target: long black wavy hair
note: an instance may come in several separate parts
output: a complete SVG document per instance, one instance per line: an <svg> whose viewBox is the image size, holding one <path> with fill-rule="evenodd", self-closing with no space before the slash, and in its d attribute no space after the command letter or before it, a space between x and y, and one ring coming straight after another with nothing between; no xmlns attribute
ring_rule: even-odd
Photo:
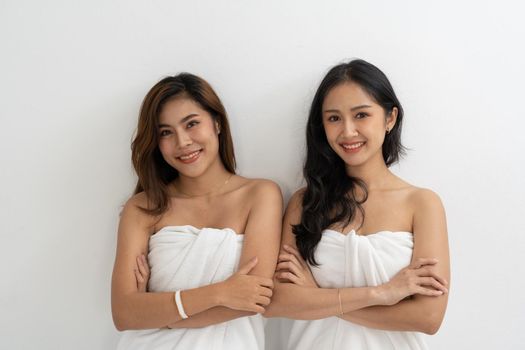
<svg viewBox="0 0 525 350"><path fill-rule="evenodd" d="M357 59L349 62L340 64L330 69L322 81L313 99L307 123L306 132L307 151L303 172L307 185L302 198L302 209L301 222L293 227L297 246L303 258L312 265L318 265L314 256L315 249L321 238L322 231L337 223L343 223L346 227L354 218L358 210L362 217L361 226L364 220L364 211L362 205L367 200L368 192L366 185L361 179L349 176L346 172L344 162L330 146L327 140L322 120L322 105L327 94L335 87L343 83L352 82L357 84L367 92L377 103L383 107L386 116L396 107L398 111L396 123L390 132L386 134L382 149L383 158L387 166L397 162L405 150L401 143L401 132L403 116L403 109L386 75L375 66L361 59ZM356 198L356 191L358 187L362 189L364 194Z"/></svg>

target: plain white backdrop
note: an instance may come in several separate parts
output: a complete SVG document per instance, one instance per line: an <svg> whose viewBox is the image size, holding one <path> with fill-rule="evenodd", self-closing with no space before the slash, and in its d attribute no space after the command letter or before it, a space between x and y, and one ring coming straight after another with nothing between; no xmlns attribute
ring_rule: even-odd
<svg viewBox="0 0 525 350"><path fill-rule="evenodd" d="M112 323L110 305L110 282L120 207L131 194L136 180L130 163L130 144L142 99L151 86L165 76L187 70L208 79L222 99L230 116L240 175L269 178L279 183L286 199L300 186L306 115L316 87L330 66L355 57L372 61L388 75L405 109L404 144L411 149L394 171L414 184L434 189L441 197L447 209L452 263L452 285L447 315L438 334L427 339L431 349L522 349L525 344L525 269L522 257L525 246L525 137L525 109L522 101L525 90L524 6L517 1L442 1L438 2L404 1L145 1L0 1L0 248L0 349L114 349L119 336ZM273 324L268 329L269 349L278 350L279 327Z"/></svg>

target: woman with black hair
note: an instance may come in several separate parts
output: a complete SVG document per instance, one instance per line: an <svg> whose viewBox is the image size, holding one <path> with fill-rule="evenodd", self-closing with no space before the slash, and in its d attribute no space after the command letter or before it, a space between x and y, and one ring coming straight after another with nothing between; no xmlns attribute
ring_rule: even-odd
<svg viewBox="0 0 525 350"><path fill-rule="evenodd" d="M439 197L430 190L416 187L399 178L389 170L389 166L398 160L404 149L400 140L403 116L403 110L386 76L375 66L361 59L334 66L324 78L313 100L307 124L307 151L304 173L307 185L292 196L287 208L283 225L282 248L275 276L274 296L265 316L295 318L288 344L288 349L426 349L422 333L435 334L441 323L446 309L450 271L445 213Z"/></svg>

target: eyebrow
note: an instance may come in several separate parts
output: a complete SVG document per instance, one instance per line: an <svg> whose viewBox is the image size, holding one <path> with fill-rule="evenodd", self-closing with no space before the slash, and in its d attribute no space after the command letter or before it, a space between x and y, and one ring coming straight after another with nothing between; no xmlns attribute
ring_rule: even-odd
<svg viewBox="0 0 525 350"><path fill-rule="evenodd" d="M183 124L184 123L193 117L198 116L198 114L196 113L191 113L182 119L179 123L179 124ZM158 127L160 128L165 127L169 127L172 125L166 124L159 124Z"/></svg>
<svg viewBox="0 0 525 350"><path fill-rule="evenodd" d="M362 105L356 106L351 108L350 111L353 111L364 108L370 108L373 106L364 104ZM330 110L325 110L322 112L326 113L339 112L339 110L335 109L328 109Z"/></svg>

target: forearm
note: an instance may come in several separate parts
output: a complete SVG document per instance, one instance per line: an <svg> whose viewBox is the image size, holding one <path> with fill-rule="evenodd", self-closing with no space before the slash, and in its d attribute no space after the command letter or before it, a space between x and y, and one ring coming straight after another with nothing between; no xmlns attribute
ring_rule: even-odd
<svg viewBox="0 0 525 350"><path fill-rule="evenodd" d="M393 331L413 331L422 332L428 334L434 334L438 330L444 315L443 311L446 306L435 305L431 305L432 303L436 304L437 300L431 300L426 297L417 297L410 299L404 300L392 306L374 306L352 311L340 316L344 320L367 327L377 329ZM444 302L439 300L438 305ZM446 297L437 297L441 299Z"/></svg>
<svg viewBox="0 0 525 350"><path fill-rule="evenodd" d="M241 311L230 309L226 307L218 306L194 315L187 319L181 320L168 326L170 328L200 328L204 327L229 321L238 318L242 317L255 315L255 313L246 311Z"/></svg>
<svg viewBox="0 0 525 350"><path fill-rule="evenodd" d="M320 319L340 315L342 307L343 312L347 312L379 304L380 298L375 287L351 288L341 288L340 293L341 303L340 303L337 289L303 287L290 283L277 283L274 289L274 295L271 303L264 316L269 317L283 317L304 320L309 320Z"/></svg>
<svg viewBox="0 0 525 350"><path fill-rule="evenodd" d="M134 292L113 298L113 315L115 324L118 330L147 329L162 328L182 320L175 303L173 292L162 292L148 293ZM216 285L211 285L183 291L181 296L186 314L190 316L212 308L219 305L216 290Z"/></svg>

